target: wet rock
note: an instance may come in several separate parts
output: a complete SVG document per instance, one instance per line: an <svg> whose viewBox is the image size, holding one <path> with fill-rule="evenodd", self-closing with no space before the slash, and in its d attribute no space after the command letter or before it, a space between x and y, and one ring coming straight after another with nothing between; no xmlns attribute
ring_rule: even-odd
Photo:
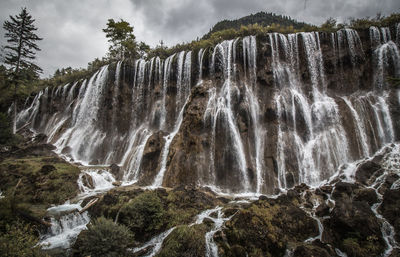
<svg viewBox="0 0 400 257"><path fill-rule="evenodd" d="M111 164L109 168L110 168L110 173L113 174L114 178L117 180L122 180L124 173L122 169L116 164Z"/></svg>
<svg viewBox="0 0 400 257"><path fill-rule="evenodd" d="M384 183L381 184L378 190L379 193L383 195L388 190L391 188L392 184L400 178L399 175L395 174L396 173L391 173L386 176Z"/></svg>
<svg viewBox="0 0 400 257"><path fill-rule="evenodd" d="M89 175L85 173L85 174L82 175L82 182L84 186L92 189L94 188L94 183L93 178Z"/></svg>
<svg viewBox="0 0 400 257"><path fill-rule="evenodd" d="M329 185L324 185L318 188L323 192L327 194L330 194L332 191L333 187Z"/></svg>
<svg viewBox="0 0 400 257"><path fill-rule="evenodd" d="M204 218L203 223L204 224L208 227L211 228L212 227L214 223L213 220L212 220L209 218Z"/></svg>
<svg viewBox="0 0 400 257"><path fill-rule="evenodd" d="M393 249L392 253L387 257L396 257L400 256L400 249Z"/></svg>
<svg viewBox="0 0 400 257"><path fill-rule="evenodd" d="M37 143L41 144L46 143L47 139L47 136L45 134L41 133L39 134L37 134L34 138L35 143Z"/></svg>
<svg viewBox="0 0 400 257"><path fill-rule="evenodd" d="M373 204L378 202L378 197L374 189L369 188L365 188L358 191L354 197L354 200L359 201L363 201L367 202L371 207Z"/></svg>
<svg viewBox="0 0 400 257"><path fill-rule="evenodd" d="M319 217L323 217L329 215L329 212L330 208L324 201L323 203L319 205L316 209L316 215Z"/></svg>
<svg viewBox="0 0 400 257"><path fill-rule="evenodd" d="M254 256L283 256L286 249L286 245L290 242L301 242L309 238L318 234L318 227L316 221L310 217L302 210L289 201L286 196L278 199L270 199L267 201L258 201L254 203L247 208L241 210L233 216L231 220L226 222L224 232L226 236L229 247L225 244L221 244L222 251L228 256L238 256L238 251L242 252L253 253Z"/></svg>
<svg viewBox="0 0 400 257"><path fill-rule="evenodd" d="M240 210L236 208L228 208L224 210L224 213L226 217L229 217L235 214Z"/></svg>
<svg viewBox="0 0 400 257"><path fill-rule="evenodd" d="M332 193L332 197L335 199L339 199L345 197L350 197L352 196L354 191L358 188L358 186L354 184L340 181L341 182L336 183L336 184Z"/></svg>
<svg viewBox="0 0 400 257"><path fill-rule="evenodd" d="M161 156L161 152L165 143L164 137L167 133L160 131L153 134L148 140L145 147L141 164L141 171L138 183L140 185L151 185L158 171Z"/></svg>
<svg viewBox="0 0 400 257"><path fill-rule="evenodd" d="M380 175L383 171L381 165L375 162L371 161L366 161L366 162L360 165L357 169L355 173L356 182L357 181L365 185L369 185L370 181L370 179L374 176L376 177Z"/></svg>
<svg viewBox="0 0 400 257"><path fill-rule="evenodd" d="M166 171L164 179L164 186L172 187L183 184L186 185L196 185L200 178L207 179L208 173L204 173L207 166L204 153L209 151L209 140L205 132L204 115L208 99L208 89L212 86L211 81L206 81L200 86L193 87L185 110L180 130L171 143L168 159L169 166Z"/></svg>
<svg viewBox="0 0 400 257"><path fill-rule="evenodd" d="M322 238L324 242L331 244L347 253L350 256L378 256L383 252L385 245L382 235L380 222L372 211L371 208L366 201L353 201L351 197L352 190L354 190L354 186L347 183L344 183L338 186L341 192L340 197L336 197L336 205L330 214L330 218L323 220L324 230Z"/></svg>
<svg viewBox="0 0 400 257"><path fill-rule="evenodd" d="M330 257L333 255L326 250L326 249L310 244L304 244L299 246L294 250L293 257L317 257L315 256L322 257Z"/></svg>
<svg viewBox="0 0 400 257"><path fill-rule="evenodd" d="M72 151L71 147L67 146L68 147L64 147L61 152L63 154L68 154Z"/></svg>
<svg viewBox="0 0 400 257"><path fill-rule="evenodd" d="M122 182L120 181L116 181L112 183L113 186L117 186L118 187L122 185Z"/></svg>
<svg viewBox="0 0 400 257"><path fill-rule="evenodd" d="M295 185L294 190L295 190L299 193L301 193L309 189L310 187L304 183L301 184L296 186Z"/></svg>
<svg viewBox="0 0 400 257"><path fill-rule="evenodd" d="M57 169L52 165L46 165L42 166L42 167L39 172L45 175L46 175L55 170Z"/></svg>
<svg viewBox="0 0 400 257"><path fill-rule="evenodd" d="M294 190L290 189L292 190L288 190L287 195L289 198L296 198L300 196L298 195L300 195L298 191Z"/></svg>
<svg viewBox="0 0 400 257"><path fill-rule="evenodd" d="M390 224L395 228L396 234L396 238L399 243L400 239L400 189L397 189L393 190L387 190L383 196L383 201L380 207L379 206L379 211L385 219L387 219Z"/></svg>

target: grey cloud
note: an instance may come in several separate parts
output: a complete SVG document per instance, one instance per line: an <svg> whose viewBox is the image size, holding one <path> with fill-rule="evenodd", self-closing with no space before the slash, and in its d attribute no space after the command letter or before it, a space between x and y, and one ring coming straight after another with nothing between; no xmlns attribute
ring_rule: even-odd
<svg viewBox="0 0 400 257"><path fill-rule="evenodd" d="M38 63L45 71L46 76L53 73L56 68L71 66L75 67L85 67L87 63L95 58L104 56L107 50L107 42L102 30L109 18L117 19L122 18L134 26L134 32L138 39L154 46L162 39L170 46L183 41L187 42L203 35L218 21L224 19L233 19L261 11L274 12L280 14L287 15L299 20L319 25L329 17L338 18L341 22L351 17L372 17L379 13L386 15L391 13L400 11L400 1L396 0L258 0L118 0L73 0L65 1L37 0L33 1L25 0L1 0L0 5L0 22L3 23L11 15L17 14L22 6L26 6L36 20L39 35L45 39L40 44L42 51L38 53ZM4 44L4 31L0 27L0 44Z"/></svg>

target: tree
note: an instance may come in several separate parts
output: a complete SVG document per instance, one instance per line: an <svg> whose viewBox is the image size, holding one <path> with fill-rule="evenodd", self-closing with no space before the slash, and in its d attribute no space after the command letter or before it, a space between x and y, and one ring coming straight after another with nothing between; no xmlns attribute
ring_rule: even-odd
<svg viewBox="0 0 400 257"><path fill-rule="evenodd" d="M9 66L11 70L12 77L11 81L14 86L14 98L13 103L14 107L13 122L13 133L17 132L16 131L17 97L17 87L25 78L38 77L38 73L42 72L41 68L32 62L36 58L35 53L40 50L35 42L43 39L34 34L37 29L33 24L35 21L25 8L22 8L21 12L15 16L10 16L10 20L5 21L2 27L6 30L5 37L8 43L4 48L6 52L4 59L5 64Z"/></svg>
<svg viewBox="0 0 400 257"><path fill-rule="evenodd" d="M134 245L134 237L131 231L126 226L114 223L112 220L101 217L88 225L88 230L82 232L79 236L73 247L73 251L79 256L104 256L108 257L119 256L128 256L127 247Z"/></svg>
<svg viewBox="0 0 400 257"><path fill-rule="evenodd" d="M337 20L331 17L329 18L322 24L320 28L322 31L329 32L333 32L335 31L337 26Z"/></svg>
<svg viewBox="0 0 400 257"><path fill-rule="evenodd" d="M106 33L106 37L111 44L109 48L109 58L114 59L134 58L138 56L136 39L133 33L133 27L127 22L121 19L119 22L115 22L114 19L109 19L106 28L102 31Z"/></svg>

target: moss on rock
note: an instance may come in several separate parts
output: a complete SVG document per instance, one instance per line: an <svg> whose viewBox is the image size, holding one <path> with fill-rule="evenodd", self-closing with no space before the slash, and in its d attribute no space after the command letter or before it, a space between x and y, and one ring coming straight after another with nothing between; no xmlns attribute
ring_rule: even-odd
<svg viewBox="0 0 400 257"><path fill-rule="evenodd" d="M162 250L155 256L159 257L167 257L171 256L182 257L200 257L205 255L205 234L207 231L207 226L203 225L185 226L180 226L175 229L171 233L166 239L163 244Z"/></svg>

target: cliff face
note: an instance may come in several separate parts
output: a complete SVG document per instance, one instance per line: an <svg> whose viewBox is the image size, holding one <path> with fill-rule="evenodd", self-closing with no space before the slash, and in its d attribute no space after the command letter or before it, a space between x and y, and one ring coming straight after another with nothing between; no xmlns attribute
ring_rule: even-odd
<svg viewBox="0 0 400 257"><path fill-rule="evenodd" d="M372 155L386 144L400 140L400 91L386 83L386 77L400 77L400 57L399 53L400 29L398 25L391 28L372 28L368 31L341 30L336 33L267 34L262 37L250 37L222 42L213 49L178 53L165 60L154 58L149 61L139 60L132 62L126 61L104 67L87 80L40 92L19 114L18 125L22 126L28 122L36 132L48 134L48 140L57 147L57 151L74 161L85 164L102 165L119 164L124 170L123 182L148 186L207 185L218 191L240 193L270 193L302 183L314 185L347 168L344 164Z"/></svg>

